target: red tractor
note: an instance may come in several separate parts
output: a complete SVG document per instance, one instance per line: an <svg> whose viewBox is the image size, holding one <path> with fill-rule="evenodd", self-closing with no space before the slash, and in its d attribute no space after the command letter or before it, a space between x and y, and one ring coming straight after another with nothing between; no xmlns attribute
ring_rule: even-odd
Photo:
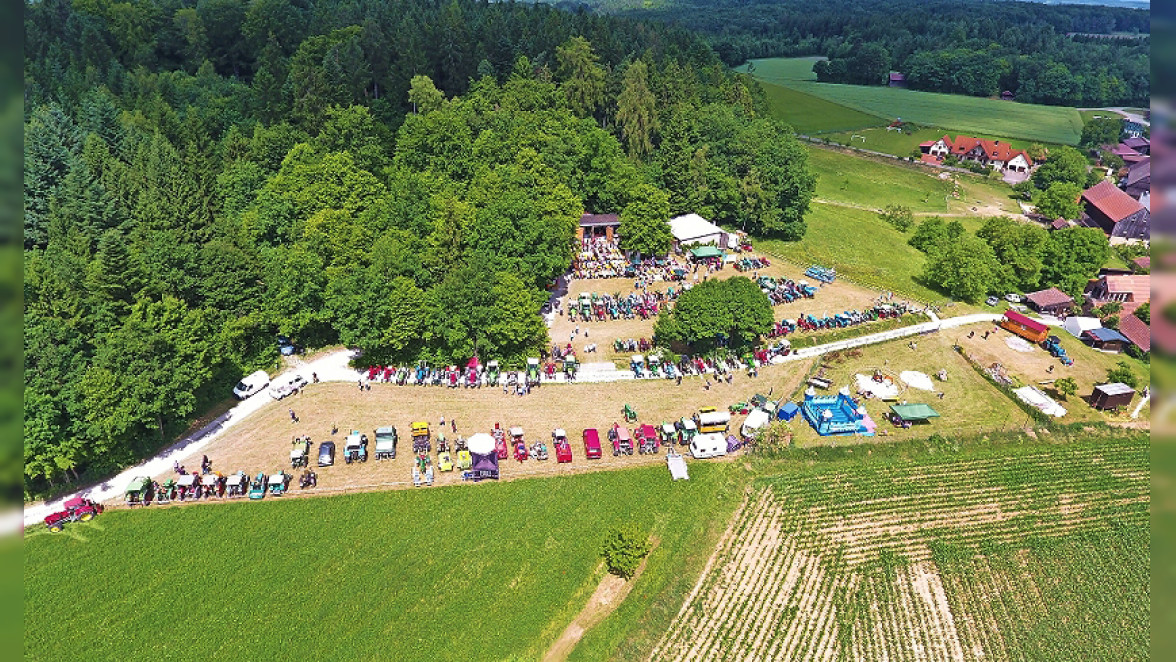
<svg viewBox="0 0 1176 662"><path fill-rule="evenodd" d="M645 424L637 428L635 436L636 445L640 454L657 454L659 451L659 442L656 430L653 425Z"/></svg>
<svg viewBox="0 0 1176 662"><path fill-rule="evenodd" d="M572 462L572 451L565 430L561 429L557 429L552 432L553 444L557 459L557 463L568 463Z"/></svg>
<svg viewBox="0 0 1176 662"><path fill-rule="evenodd" d="M88 499L80 497L76 497L63 503L64 510L47 516L44 521L49 530L56 533L62 531L66 522L83 521L89 521L104 510L103 506Z"/></svg>
<svg viewBox="0 0 1176 662"><path fill-rule="evenodd" d="M495 426L491 433L494 440L496 456L500 460L506 460L508 457L508 449L505 437L505 431L502 430L499 423L495 423Z"/></svg>
<svg viewBox="0 0 1176 662"><path fill-rule="evenodd" d="M522 462L529 458L528 448L524 438L524 432L522 428L517 426L510 429L511 440L511 444L514 450L514 457L517 462Z"/></svg>

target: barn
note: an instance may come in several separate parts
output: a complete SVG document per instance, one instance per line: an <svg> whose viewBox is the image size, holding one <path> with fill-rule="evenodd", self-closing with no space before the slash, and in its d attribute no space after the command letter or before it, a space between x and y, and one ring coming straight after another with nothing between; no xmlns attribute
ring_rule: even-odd
<svg viewBox="0 0 1176 662"><path fill-rule="evenodd" d="M1091 405L1097 409L1104 410L1129 405L1135 393L1134 389L1122 383L1118 382L1096 385L1090 397Z"/></svg>
<svg viewBox="0 0 1176 662"><path fill-rule="evenodd" d="M1117 330L1108 328L1099 328L1085 331L1082 339L1088 342L1093 348L1113 352L1122 352L1130 341Z"/></svg>

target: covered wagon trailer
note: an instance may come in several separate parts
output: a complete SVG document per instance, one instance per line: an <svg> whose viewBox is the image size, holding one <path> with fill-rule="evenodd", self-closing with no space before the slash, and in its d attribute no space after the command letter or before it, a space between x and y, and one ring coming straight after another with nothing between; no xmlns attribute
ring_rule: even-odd
<svg viewBox="0 0 1176 662"><path fill-rule="evenodd" d="M1023 314L1011 310L1006 312L1000 323L1001 327L1034 343L1039 343L1045 341L1048 335L1048 328L1044 323L1034 320Z"/></svg>

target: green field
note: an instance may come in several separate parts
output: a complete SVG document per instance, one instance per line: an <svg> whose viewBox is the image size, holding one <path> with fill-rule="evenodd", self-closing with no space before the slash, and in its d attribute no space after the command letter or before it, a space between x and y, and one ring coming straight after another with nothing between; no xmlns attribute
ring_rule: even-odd
<svg viewBox="0 0 1176 662"><path fill-rule="evenodd" d="M884 163L833 150L814 147L809 149L809 165L817 177L816 198L874 209L879 209L892 204L908 206L915 212L945 213L950 211L947 200L952 190L952 183L938 178L922 170Z"/></svg>
<svg viewBox="0 0 1176 662"><path fill-rule="evenodd" d="M761 478L736 517L695 597L684 607L654 651L657 660L781 659L794 660L1149 660L1150 594L1150 499L1149 436L1145 433L1086 433L1047 445L1021 437L1016 446L960 448L947 440L929 445L920 457L894 457L881 447L872 459L859 448L793 452L778 476Z"/></svg>
<svg viewBox="0 0 1176 662"><path fill-rule="evenodd" d="M662 627L657 615L675 610L709 553L711 524L720 531L741 493L730 486L731 464L692 464L690 482L671 482L664 467L591 473L551 479L316 498L112 511L56 535L35 528L25 539L25 658L51 660L239 659L247 650L267 659L537 660L580 608L599 579L599 544L608 526L631 518L661 540L617 618L605 621L591 641L582 642L589 659L607 659L630 637L638 643Z"/></svg>
<svg viewBox="0 0 1176 662"><path fill-rule="evenodd" d="M890 121L877 116L861 112L833 102L788 87L760 81L772 116L792 126L799 133L808 134L857 129L867 127L885 127Z"/></svg>
<svg viewBox="0 0 1176 662"><path fill-rule="evenodd" d="M864 86L817 83L811 69L817 58L774 58L753 60L754 70L750 73L758 79L830 101L865 114L891 119L898 118L922 125L947 128L953 131L1061 144L1077 144L1084 121L1075 109L1004 101L958 95L942 94L876 86ZM746 72L746 64L740 70Z"/></svg>

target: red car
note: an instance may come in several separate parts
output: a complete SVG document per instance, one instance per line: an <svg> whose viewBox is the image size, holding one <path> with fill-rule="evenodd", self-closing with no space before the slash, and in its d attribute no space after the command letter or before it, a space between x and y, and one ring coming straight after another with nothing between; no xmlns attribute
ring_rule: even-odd
<svg viewBox="0 0 1176 662"><path fill-rule="evenodd" d="M557 429L552 432L553 440L553 444L557 459L557 463L570 463L572 460L572 453L570 445L567 439L566 432L562 429Z"/></svg>
<svg viewBox="0 0 1176 662"><path fill-rule="evenodd" d="M66 522L81 521L89 521L105 509L102 505L81 497L76 497L63 503L64 510L47 516L44 521L50 532L58 532L62 531Z"/></svg>
<svg viewBox="0 0 1176 662"><path fill-rule="evenodd" d="M597 429L585 429L583 432L583 437L585 452L586 459L600 459L602 456L602 449Z"/></svg>

